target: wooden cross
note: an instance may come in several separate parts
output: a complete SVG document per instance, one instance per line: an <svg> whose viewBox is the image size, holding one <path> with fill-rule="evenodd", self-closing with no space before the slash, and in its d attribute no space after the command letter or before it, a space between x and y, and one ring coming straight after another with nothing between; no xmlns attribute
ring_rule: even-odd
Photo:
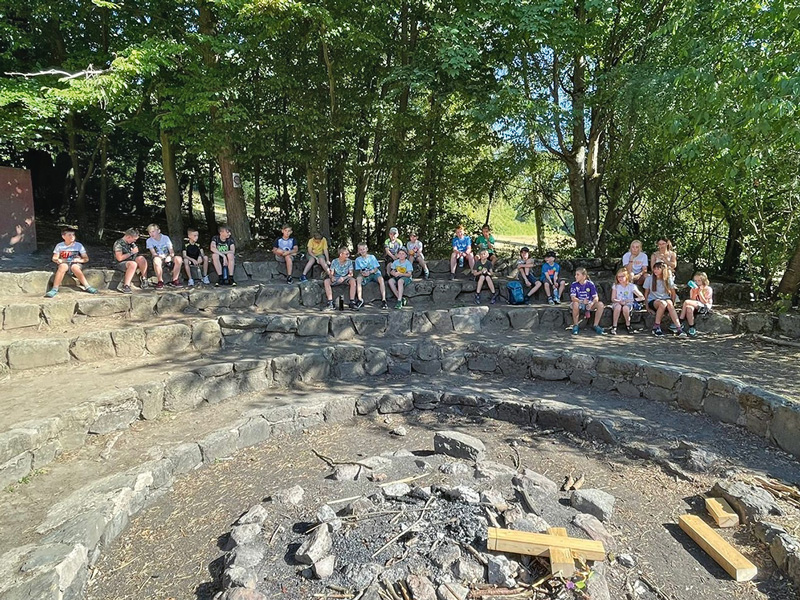
<svg viewBox="0 0 800 600"><path fill-rule="evenodd" d="M606 553L602 542L568 537L566 528L549 528L547 534L525 532L489 527L487 548L491 550L536 556L549 557L551 564L551 573L555 574L560 572L564 578L573 577L575 570L574 558L580 558L584 560L601 561L605 560Z"/></svg>

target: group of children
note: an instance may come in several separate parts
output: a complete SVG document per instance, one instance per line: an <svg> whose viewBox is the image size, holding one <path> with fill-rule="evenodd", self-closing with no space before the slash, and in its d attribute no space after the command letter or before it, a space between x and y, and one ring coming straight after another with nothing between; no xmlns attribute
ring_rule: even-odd
<svg viewBox="0 0 800 600"><path fill-rule="evenodd" d="M573 334L579 334L581 318L590 322L594 311L593 328L596 333L616 335L620 317L624 319L626 332L633 333L630 313L645 307L656 315L652 334L663 337L662 321L667 313L672 322L669 328L679 337L696 336L695 317L710 311L713 305L713 290L705 273L697 272L689 283L690 295L677 313L674 274L678 259L669 239L662 237L650 259L643 251L641 241L634 239L622 260L622 266L616 273L611 292L612 326L607 332L599 325L605 307L585 268L577 268L569 290ZM329 311L334 309L333 288L348 287L350 309L357 310L364 306L363 287L371 283L378 284L383 309L387 309L386 287L379 260L369 252L366 242L358 244L358 255L352 261L347 246L339 247L337 259L330 260L327 240L316 231L307 244L307 261L299 281L306 282L313 265L319 265L326 276L323 283ZM198 242L199 232L191 227L187 232L188 241L179 257L170 239L156 224L150 224L145 248L150 254L157 281L154 288L180 287L180 271L184 268L190 287L197 281L210 285L208 276L209 258ZM476 282L475 303L480 304L484 285L491 292L490 303L495 304L499 295L494 280L497 257L494 238L488 226L484 226L481 235L476 238L477 258L463 226L458 226L452 239L449 276L454 280L457 267L463 268L466 261ZM415 261L420 266L424 279L431 276L423 252L423 244L413 232L405 244L400 240L397 228L392 227L384 244L384 258L389 288L396 299L395 309L408 304L404 293L411 280ZM517 265L519 276L528 288L526 300L543 287L549 304L560 304L566 286L554 251L546 252L539 277L533 275L534 262L527 247L522 247ZM63 227L62 240L54 249L51 261L56 265L53 285L46 295L51 298L57 295L64 276L70 272L88 293L96 295L97 289L88 284L81 267L89 260L85 247L76 240L76 229ZM139 231L129 228L113 245L115 268L123 274L122 293L131 293L131 283L138 271L141 288L148 288L148 262L137 246ZM218 276L217 285L234 285L235 243L229 228L222 224L210 244L211 262ZM290 226L284 225L272 248L276 260L286 266L287 283L292 283L293 265L298 256L298 246Z"/></svg>

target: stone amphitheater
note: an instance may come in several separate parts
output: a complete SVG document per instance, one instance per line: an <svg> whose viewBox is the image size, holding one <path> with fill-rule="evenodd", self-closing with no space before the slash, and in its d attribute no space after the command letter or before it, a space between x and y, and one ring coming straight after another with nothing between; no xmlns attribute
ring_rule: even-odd
<svg viewBox="0 0 800 600"><path fill-rule="evenodd" d="M380 310L376 285L365 287L366 306L359 311L322 312L323 294L319 280L289 285L274 262L244 263L238 286L117 293L118 273L87 269L87 279L102 292L94 297L66 284L56 299L44 300L51 272L1 273L0 395L4 416L0 440L0 484L4 508L0 517L0 597L4 599L84 599L94 566L141 512L200 471L281 436L345 425L363 418L444 410L537 429L556 430L620 448L674 475L685 473L676 460L681 432L659 432L659 418L686 418L687 427L725 437L729 431L773 456L775 466L749 464L767 475L797 482L796 462L800 454L800 385L796 384L799 352L790 346L762 347L750 334L800 340L800 314L771 315L749 308L750 290L739 284L714 287L719 309L698 319L698 340L658 339L645 335L653 320L647 313L635 313L633 323L646 331L638 336L568 335L568 309L539 302L526 306L474 305L475 283L462 276L449 282L446 261L431 261L432 279L414 281L407 290L410 305L401 310ZM586 266L607 301L613 264L589 260L561 263L567 275L577 266ZM800 552L768 549L781 571L800 585ZM523 386L537 382L555 386L550 397ZM609 310L600 325L610 326Z"/></svg>

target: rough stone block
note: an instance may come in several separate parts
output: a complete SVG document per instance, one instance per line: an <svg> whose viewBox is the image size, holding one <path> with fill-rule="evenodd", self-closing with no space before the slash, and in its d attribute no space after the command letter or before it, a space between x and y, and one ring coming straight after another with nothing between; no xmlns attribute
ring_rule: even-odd
<svg viewBox="0 0 800 600"><path fill-rule="evenodd" d="M221 458L228 457L237 451L238 430L229 431L221 431L215 432L207 436L202 440L198 442L202 457L204 463L212 463Z"/></svg>
<svg viewBox="0 0 800 600"><path fill-rule="evenodd" d="M772 515L780 516L784 513L771 494L762 488L737 481L717 481L711 489L710 495L714 497L723 497L738 514L742 523L751 523Z"/></svg>
<svg viewBox="0 0 800 600"><path fill-rule="evenodd" d="M156 306L157 314L169 314L180 313L189 306L188 296L185 294L173 293L164 293L159 296Z"/></svg>
<svg viewBox="0 0 800 600"><path fill-rule="evenodd" d="M156 313L156 309L159 299L159 295L153 294L132 294L130 298L131 305L130 314L132 318L143 319L149 319Z"/></svg>
<svg viewBox="0 0 800 600"><path fill-rule="evenodd" d="M431 294L433 302L438 305L444 305L448 306L453 304L458 295L462 290L461 282L444 282L442 283L436 283L433 288Z"/></svg>
<svg viewBox="0 0 800 600"><path fill-rule="evenodd" d="M266 332L286 333L284 334L295 333L297 329L297 317L289 316L276 316L268 321Z"/></svg>
<svg viewBox="0 0 800 600"><path fill-rule="evenodd" d="M412 333L427 333L433 330L434 327L426 313L413 313L412 328Z"/></svg>
<svg viewBox="0 0 800 600"><path fill-rule="evenodd" d="M297 318L297 335L305 337L327 337L329 329L330 316L308 316L304 315Z"/></svg>
<svg viewBox="0 0 800 600"><path fill-rule="evenodd" d="M498 369L498 365L497 356L495 355L479 354L481 355L474 355L467 358L467 366L470 371L486 372L491 373Z"/></svg>
<svg viewBox="0 0 800 600"><path fill-rule="evenodd" d="M377 397L377 408L379 413L384 414L408 412L414 409L413 395L409 392L404 393L392 393L382 394Z"/></svg>
<svg viewBox="0 0 800 600"><path fill-rule="evenodd" d="M42 316L50 327L70 324L75 313L76 307L76 301L61 300L61 301L46 304L41 307Z"/></svg>
<svg viewBox="0 0 800 600"><path fill-rule="evenodd" d="M203 401L203 395L205 380L199 375L195 373L183 373L171 376L165 383L164 410L172 412L176 412L193 409Z"/></svg>
<svg viewBox="0 0 800 600"><path fill-rule="evenodd" d="M492 331L504 331L510 329L509 315L505 311L498 309L492 309L482 318L482 328Z"/></svg>
<svg viewBox="0 0 800 600"><path fill-rule="evenodd" d="M464 333L476 333L481 331L482 327L482 319L480 314L476 313L467 314L461 313L457 313L451 315L453 329L455 332Z"/></svg>
<svg viewBox="0 0 800 600"><path fill-rule="evenodd" d="M411 362L411 367L414 372L426 375L434 375L440 373L442 369L442 365L440 360L429 360L413 359Z"/></svg>
<svg viewBox="0 0 800 600"><path fill-rule="evenodd" d="M773 320L772 315L762 312L746 312L738 314L736 321L739 330L748 333L759 333L757 334L771 333L773 326Z"/></svg>
<svg viewBox="0 0 800 600"><path fill-rule="evenodd" d="M300 294L300 301L302 306L310 308L317 308L322 304L324 296L321 282L313 281L310 281L299 284Z"/></svg>
<svg viewBox="0 0 800 600"><path fill-rule="evenodd" d="M613 514L615 499L612 495L597 489L573 490L570 500L571 506L580 512L587 513L594 516L601 521L608 521Z"/></svg>
<svg viewBox="0 0 800 600"><path fill-rule="evenodd" d="M430 310L425 313L427 320L432 324L432 329L438 332L447 333L453 331L453 325L451 317L447 310ZM424 329L424 322L421 323ZM420 333L424 333L424 331L419 331Z"/></svg>
<svg viewBox="0 0 800 600"><path fill-rule="evenodd" d="M385 314L354 314L351 319L358 334L362 336L383 334L387 330L388 318Z"/></svg>
<svg viewBox="0 0 800 600"><path fill-rule="evenodd" d="M110 333L99 331L84 334L73 340L70 349L71 354L78 360L84 362L89 362L112 358L116 357L116 352Z"/></svg>
<svg viewBox="0 0 800 600"><path fill-rule="evenodd" d="M789 313L779 315L778 320L778 327L784 334L790 337L800 337L800 315L796 314L787 314Z"/></svg>
<svg viewBox="0 0 800 600"><path fill-rule="evenodd" d="M540 328L543 329L553 331L560 331L564 329L566 321L565 320L566 312L559 308L547 308L539 311L539 318Z"/></svg>
<svg viewBox="0 0 800 600"><path fill-rule="evenodd" d="M678 370L660 366L646 366L643 373L651 385L669 390L673 389L680 379L682 373Z"/></svg>
<svg viewBox="0 0 800 600"><path fill-rule="evenodd" d="M225 289L225 293L228 297L228 306L231 308L249 308L255 305L257 296L261 289L261 286L250 286L248 285Z"/></svg>
<svg viewBox="0 0 800 600"><path fill-rule="evenodd" d="M226 400L239 394L239 381L231 374L225 376L208 378L205 383L203 390L203 398L210 404L217 404Z"/></svg>
<svg viewBox="0 0 800 600"><path fill-rule="evenodd" d="M733 321L731 317L714 311L705 315L697 315L695 325L699 331L710 333L725 334L729 334L733 333L734 329Z"/></svg>
<svg viewBox="0 0 800 600"><path fill-rule="evenodd" d="M705 397L703 404L703 408L704 412L713 418L726 423L736 424L742 416L742 411L737 398L733 398L712 393Z"/></svg>
<svg viewBox="0 0 800 600"><path fill-rule="evenodd" d="M537 309L525 306L511 307L508 312L511 327L516 330L529 330L538 328L539 324L539 313Z"/></svg>
<svg viewBox="0 0 800 600"><path fill-rule="evenodd" d="M40 319L40 306L37 304L10 304L5 307L4 314L3 328L7 330L28 327L35 327L39 325Z"/></svg>
<svg viewBox="0 0 800 600"><path fill-rule="evenodd" d="M411 375L412 371L411 361L392 361L388 366L388 371L390 375L404 376Z"/></svg>
<svg viewBox="0 0 800 600"><path fill-rule="evenodd" d="M191 329L187 325L181 324L173 324L145 328L146 343L146 347L149 353L156 355L170 354L174 355L184 351L191 341L192 337Z"/></svg>
<svg viewBox="0 0 800 600"><path fill-rule="evenodd" d="M301 304L301 287L297 285L275 284L270 285L262 285L255 300L255 306L264 311L283 311L289 308L298 308Z"/></svg>
<svg viewBox="0 0 800 600"><path fill-rule="evenodd" d="M679 406L685 410L698 411L702 409L703 403L703 399L705 395L707 384L706 378L701 375L692 373L682 373L681 380L677 387L677 398Z"/></svg>
<svg viewBox="0 0 800 600"><path fill-rule="evenodd" d="M190 292L188 296L189 304L194 307L200 310L221 307L228 307L231 300L222 293L225 290L205 289L197 289Z"/></svg>
<svg viewBox="0 0 800 600"><path fill-rule="evenodd" d="M398 335L403 336L411 333L413 320L415 318L415 314L408 311L392 311L388 313L388 323L386 329L387 334L392 335Z"/></svg>
<svg viewBox="0 0 800 600"><path fill-rule="evenodd" d="M21 340L13 342L8 346L8 363L11 368L17 370L31 369L70 362L69 339L44 339L42 340Z"/></svg>
<svg viewBox="0 0 800 600"><path fill-rule="evenodd" d="M744 389L739 398L739 402L745 412L745 427L750 431L762 437L766 436L776 411L781 407L789 405L786 398L781 396L756 387L748 387Z"/></svg>
<svg viewBox="0 0 800 600"><path fill-rule="evenodd" d="M139 357L145 354L145 346L146 340L144 330L139 327L127 328L129 329L118 330L111 332L111 337L117 357L123 358L134 357Z"/></svg>
<svg viewBox="0 0 800 600"><path fill-rule="evenodd" d="M79 313L92 317L105 317L120 313L127 313L131 308L131 301L129 296L120 295L120 296L97 297L79 300L77 304Z"/></svg>
<svg viewBox="0 0 800 600"><path fill-rule="evenodd" d="M37 432L34 428L26 427L22 423L22 426L0 434L0 463L5 462L16 456L34 448L37 442Z"/></svg>
<svg viewBox="0 0 800 600"><path fill-rule="evenodd" d="M4 463L0 464L0 489L4 489L8 486L17 482L26 476L31 472L33 461L33 452L25 452L12 458Z"/></svg>
<svg viewBox="0 0 800 600"><path fill-rule="evenodd" d="M237 448L241 449L259 444L269 439L272 434L272 426L263 417L254 417L249 419L238 428Z"/></svg>
<svg viewBox="0 0 800 600"><path fill-rule="evenodd" d="M443 454L454 457L478 462L483 459L485 452L485 447L482 441L472 436L454 431L440 431L435 433L434 438L434 450L436 453Z"/></svg>
<svg viewBox="0 0 800 600"><path fill-rule="evenodd" d="M322 353L317 353L313 352L299 355L297 362L300 380L305 383L309 383L321 381L326 381L330 375L330 364Z"/></svg>
<svg viewBox="0 0 800 600"><path fill-rule="evenodd" d="M199 444L192 442L177 445L170 448L164 453L164 457L168 459L173 465L173 474L177 476L187 473L202 464L203 460Z"/></svg>
<svg viewBox="0 0 800 600"><path fill-rule="evenodd" d="M136 392L132 387L101 395L95 401L98 407L97 417L89 427L87 432L101 435L128 428L132 422L139 418L141 410Z"/></svg>
<svg viewBox="0 0 800 600"><path fill-rule="evenodd" d="M780 406L776 411L770 426L770 432L771 436L777 445L797 458L800 457L800 413L797 406L793 405L791 406Z"/></svg>
<svg viewBox="0 0 800 600"><path fill-rule="evenodd" d="M381 375L387 372L388 368L388 355L383 349L370 347L364 350L364 370L366 374L373 376Z"/></svg>
<svg viewBox="0 0 800 600"><path fill-rule="evenodd" d="M150 381L145 383L132 386L134 389L141 405L141 418L145 420L152 420L159 417L164 407L165 385L163 381Z"/></svg>
<svg viewBox="0 0 800 600"><path fill-rule="evenodd" d="M44 294L47 290L52 277L52 273L48 271L31 271L19 275L16 279L19 286L24 293L29 294Z"/></svg>
<svg viewBox="0 0 800 600"><path fill-rule="evenodd" d="M676 392L673 390L669 390L662 387L651 385L646 385L642 392L644 397L650 400L661 402L671 402L675 400L677 396Z"/></svg>
<svg viewBox="0 0 800 600"><path fill-rule="evenodd" d="M330 318L330 332L333 338L337 340L347 340L356 338L356 333L349 315L335 315Z"/></svg>

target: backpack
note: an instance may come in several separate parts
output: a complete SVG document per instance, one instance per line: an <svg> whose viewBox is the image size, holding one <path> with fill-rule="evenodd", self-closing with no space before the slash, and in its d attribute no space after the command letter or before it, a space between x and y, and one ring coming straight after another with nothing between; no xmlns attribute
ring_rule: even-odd
<svg viewBox="0 0 800 600"><path fill-rule="evenodd" d="M524 304L525 300L522 284L518 281L511 281L507 283L508 303L514 305L519 305Z"/></svg>

